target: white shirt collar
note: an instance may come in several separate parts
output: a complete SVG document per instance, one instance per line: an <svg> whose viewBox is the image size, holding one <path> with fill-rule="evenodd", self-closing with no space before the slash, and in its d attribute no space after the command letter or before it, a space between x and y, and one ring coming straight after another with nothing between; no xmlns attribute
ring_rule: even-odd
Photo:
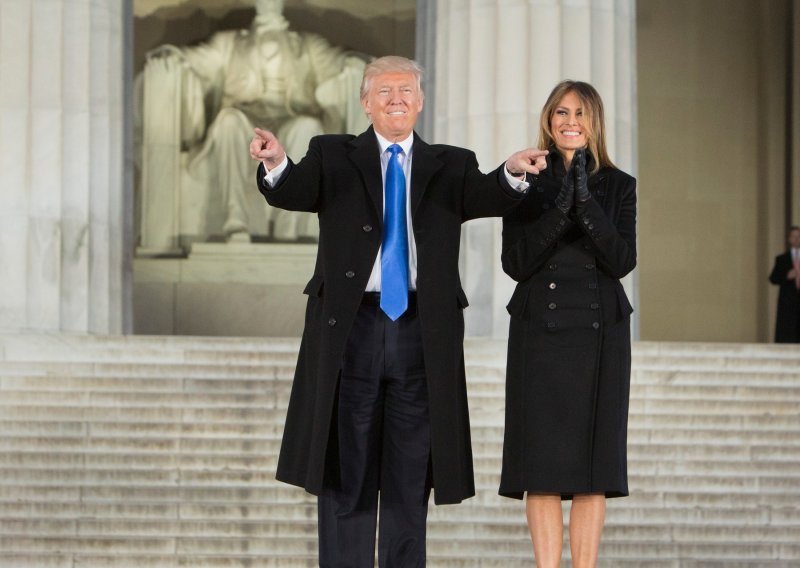
<svg viewBox="0 0 800 568"><path fill-rule="evenodd" d="M375 134L377 138L382 154L386 152L387 148L391 145L396 143L400 145L402 149L405 156L409 156L413 142L414 135L413 131L406 139L398 142L393 142L385 138L376 131L375 130Z"/></svg>

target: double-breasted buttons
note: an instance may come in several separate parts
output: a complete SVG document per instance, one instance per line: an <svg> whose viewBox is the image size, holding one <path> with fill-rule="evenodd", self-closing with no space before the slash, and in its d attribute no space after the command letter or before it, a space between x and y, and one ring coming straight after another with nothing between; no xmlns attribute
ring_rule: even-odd
<svg viewBox="0 0 800 568"><path fill-rule="evenodd" d="M332 327L336 325L337 321L335 318L331 317L328 321L328 325Z"/></svg>
<svg viewBox="0 0 800 568"><path fill-rule="evenodd" d="M556 303L552 302L548 304L548 308L551 310L555 310L557 307Z"/></svg>
<svg viewBox="0 0 800 568"><path fill-rule="evenodd" d="M366 224L362 226L362 230L367 233L372 231L373 227L371 225L367 224Z"/></svg>
<svg viewBox="0 0 800 568"><path fill-rule="evenodd" d="M554 290L557 288L557 284L554 282L552 282L548 285L549 289Z"/></svg>
<svg viewBox="0 0 800 568"><path fill-rule="evenodd" d="M354 278L355 274L355 272L351 270L348 270L345 274L346 278L350 279Z"/></svg>
<svg viewBox="0 0 800 568"><path fill-rule="evenodd" d="M600 327L600 323L598 322L593 322L592 325L593 329L598 330Z"/></svg>

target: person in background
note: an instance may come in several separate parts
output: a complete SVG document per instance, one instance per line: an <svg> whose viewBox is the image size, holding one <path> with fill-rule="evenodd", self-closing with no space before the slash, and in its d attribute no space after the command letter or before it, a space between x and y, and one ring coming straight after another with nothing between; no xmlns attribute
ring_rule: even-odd
<svg viewBox="0 0 800 568"><path fill-rule="evenodd" d="M259 162L257 187L273 207L318 213L320 243L315 271L304 292L309 296L303 334L277 469L277 478L318 495L319 554L321 567L373 567L377 518L380 567L425 567L427 502L432 487L436 504L457 503L475 494L463 354L464 310L468 303L460 283L458 264L461 224L472 218L503 215L524 197L524 173L540 173L546 151L531 149L518 152L489 175L481 173L474 153L458 147L425 144L412 130L423 107L422 70L415 61L390 55L371 62L364 71L360 101L372 124L362 135L323 135L312 139L305 157L296 164L287 159L282 145L272 133L258 129L250 147L251 157Z"/></svg>
<svg viewBox="0 0 800 568"><path fill-rule="evenodd" d="M776 256L774 266L769 277L770 282L779 286L775 335L775 343L800 343L800 227L792 226L787 234L788 249L785 253Z"/></svg>
<svg viewBox="0 0 800 568"><path fill-rule="evenodd" d="M614 166L607 154L602 100L596 90L585 82L563 81L554 88L541 113L538 148L549 151L544 172L527 176L530 187L523 203L503 217L502 266L518 284L507 307L511 317L508 349L505 434L500 495L526 500L526 513L538 568L559 567L563 544L562 500L572 500L569 524L572 567L588 568L596 564L605 516L606 498L628 496L626 449L631 357L630 322L631 306L619 280L636 267L636 180Z"/></svg>

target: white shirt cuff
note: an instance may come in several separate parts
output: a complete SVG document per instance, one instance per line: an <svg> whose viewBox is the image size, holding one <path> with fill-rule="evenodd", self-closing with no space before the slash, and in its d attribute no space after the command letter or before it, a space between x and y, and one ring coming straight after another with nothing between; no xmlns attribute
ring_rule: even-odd
<svg viewBox="0 0 800 568"><path fill-rule="evenodd" d="M283 161L277 166L273 170L269 170L265 162L261 161L267 173L264 177L265 182L271 187L273 187L275 183L288 166L288 156L285 155Z"/></svg>
<svg viewBox="0 0 800 568"><path fill-rule="evenodd" d="M506 165L503 166L504 173L508 182L511 187L517 191L522 192L526 191L529 187L530 184L524 179L520 179L510 173Z"/></svg>

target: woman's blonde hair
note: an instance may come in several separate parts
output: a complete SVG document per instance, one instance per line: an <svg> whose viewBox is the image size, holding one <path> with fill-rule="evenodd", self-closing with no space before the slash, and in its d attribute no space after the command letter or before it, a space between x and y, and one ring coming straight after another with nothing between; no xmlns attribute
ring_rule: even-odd
<svg viewBox="0 0 800 568"><path fill-rule="evenodd" d="M587 143L588 149L594 157L594 167L590 173L596 173L601 167L615 167L608 156L605 135L605 123L603 102L599 94L593 86L585 82L569 80L564 80L557 84L550 94L541 112L538 147L542 149L548 149L555 144L553 134L550 127L551 120L556 109L565 95L571 92L575 94L580 101L582 109L582 125L587 131Z"/></svg>

